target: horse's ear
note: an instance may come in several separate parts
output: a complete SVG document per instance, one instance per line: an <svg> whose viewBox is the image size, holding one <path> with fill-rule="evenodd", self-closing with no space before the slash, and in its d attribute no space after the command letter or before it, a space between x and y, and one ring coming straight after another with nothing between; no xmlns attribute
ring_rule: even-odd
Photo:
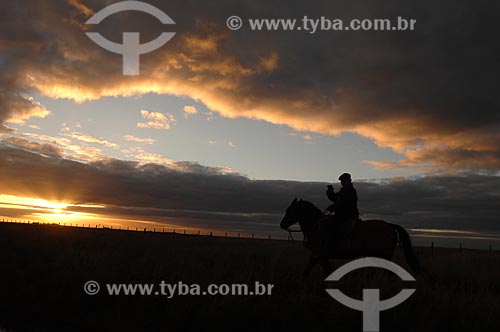
<svg viewBox="0 0 500 332"><path fill-rule="evenodd" d="M294 198L293 202L292 200L292 205L296 204L297 202L297 198Z"/></svg>

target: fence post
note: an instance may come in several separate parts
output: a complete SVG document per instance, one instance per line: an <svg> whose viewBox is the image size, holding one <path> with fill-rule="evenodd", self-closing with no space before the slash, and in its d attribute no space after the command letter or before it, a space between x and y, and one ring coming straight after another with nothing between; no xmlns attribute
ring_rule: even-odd
<svg viewBox="0 0 500 332"><path fill-rule="evenodd" d="M489 247L490 255L492 252L492 246L490 243Z"/></svg>
<svg viewBox="0 0 500 332"><path fill-rule="evenodd" d="M200 235L200 231L198 229L198 237Z"/></svg>
<svg viewBox="0 0 500 332"><path fill-rule="evenodd" d="M183 232L184 236L186 234L186 230L184 228Z"/></svg>
<svg viewBox="0 0 500 332"><path fill-rule="evenodd" d="M212 237L212 232L210 232L210 236Z"/></svg>
<svg viewBox="0 0 500 332"><path fill-rule="evenodd" d="M227 232L225 232L225 237L227 237Z"/></svg>
<svg viewBox="0 0 500 332"><path fill-rule="evenodd" d="M240 238L240 233L238 233L238 238Z"/></svg>
<svg viewBox="0 0 500 332"><path fill-rule="evenodd" d="M271 240L271 234L269 234L268 239Z"/></svg>
<svg viewBox="0 0 500 332"><path fill-rule="evenodd" d="M434 242L431 242L431 256L435 255L434 254Z"/></svg>

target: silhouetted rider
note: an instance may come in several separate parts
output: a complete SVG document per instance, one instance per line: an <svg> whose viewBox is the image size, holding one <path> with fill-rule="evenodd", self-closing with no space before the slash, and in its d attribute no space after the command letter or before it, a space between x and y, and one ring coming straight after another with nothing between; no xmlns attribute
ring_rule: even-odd
<svg viewBox="0 0 500 332"><path fill-rule="evenodd" d="M341 180L342 187L337 194L334 190L332 185L328 185L328 190L327 188L326 194L329 200L334 203L328 207L327 210L335 213L335 221L338 222L347 221L351 221L359 219L359 213L357 205L358 200L357 193L352 183L351 176L349 173L343 173L339 178L340 182Z"/></svg>

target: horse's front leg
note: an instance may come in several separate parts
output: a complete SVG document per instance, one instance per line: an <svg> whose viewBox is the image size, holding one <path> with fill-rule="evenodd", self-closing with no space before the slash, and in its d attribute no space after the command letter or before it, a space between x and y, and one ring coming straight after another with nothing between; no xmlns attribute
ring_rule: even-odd
<svg viewBox="0 0 500 332"><path fill-rule="evenodd" d="M327 257L321 257L319 260L320 264L323 268L323 271L324 269L326 275L325 278L331 274L332 272L332 268L329 261Z"/></svg>
<svg viewBox="0 0 500 332"><path fill-rule="evenodd" d="M306 279L309 274L315 265L317 264L320 257L312 255L304 271L303 270L302 278L303 280Z"/></svg>

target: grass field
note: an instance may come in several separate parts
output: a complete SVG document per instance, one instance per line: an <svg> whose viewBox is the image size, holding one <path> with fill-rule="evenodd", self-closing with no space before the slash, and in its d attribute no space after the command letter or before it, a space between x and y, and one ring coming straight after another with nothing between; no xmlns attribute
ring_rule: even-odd
<svg viewBox="0 0 500 332"><path fill-rule="evenodd" d="M324 276L320 268L315 269L309 279L303 282L300 275L309 257L308 252L297 242L224 238L75 228L44 225L0 224L0 330L15 331L274 331L362 331L362 316L360 312L345 307L338 303L325 292ZM428 248L415 248L425 271L413 285L417 289L414 295L398 307L381 312L381 331L500 331L500 253L436 248L432 256ZM83 286L88 279L97 281L102 285L109 283L178 283L207 285L213 283L247 283L253 285L255 281L274 284L273 294L269 296L179 296L169 299L163 296L110 296L101 291L98 295L90 296L84 293ZM380 288L382 298L388 298L399 292L403 283L391 273L372 269L364 269L346 275L338 285L348 296L361 298L362 288ZM398 250L394 259L407 269ZM335 262L336 267L344 262Z"/></svg>

